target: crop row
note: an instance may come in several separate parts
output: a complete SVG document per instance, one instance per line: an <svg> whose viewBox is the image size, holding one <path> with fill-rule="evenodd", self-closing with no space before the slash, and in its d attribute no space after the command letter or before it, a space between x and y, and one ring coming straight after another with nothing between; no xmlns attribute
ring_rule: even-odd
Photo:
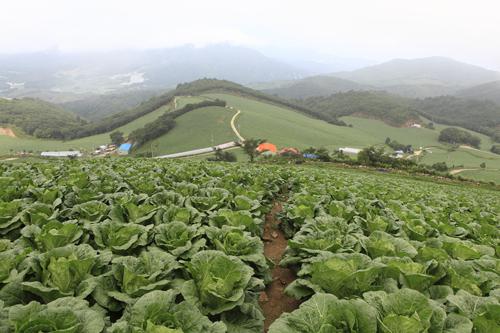
<svg viewBox="0 0 500 333"><path fill-rule="evenodd" d="M239 168L197 164L157 163L133 160L116 162L104 161L1 165L0 192L0 331L5 332L171 332L239 332L243 327L254 332L262 332L263 316L257 302L258 293L269 279L269 267L263 254L262 231L264 214L268 211L272 199L285 182L278 171L270 173L260 168Z"/></svg>
<svg viewBox="0 0 500 333"><path fill-rule="evenodd" d="M300 308L279 318L269 329L269 333L387 332L498 332L500 328L500 198L497 192L454 186L444 186L385 175L373 175L320 169L123 159L11 164L0 164L0 332L96 332L240 333L262 332L264 317L257 301L259 293L270 280L268 261L263 254L262 230L265 216L280 193L286 192L287 201L280 216L282 229L290 240L281 264L294 269L298 277L285 291L303 302Z"/></svg>
<svg viewBox="0 0 500 333"><path fill-rule="evenodd" d="M307 300L297 311L283 316L271 326L270 333L326 332L500 332L500 202L498 193L418 182L408 182L397 178L380 176L336 177L322 171L308 172L296 172L293 177L294 187L289 201L284 207L282 218L284 229L291 238L281 265L291 267L296 270L298 277L285 291L297 299Z"/></svg>

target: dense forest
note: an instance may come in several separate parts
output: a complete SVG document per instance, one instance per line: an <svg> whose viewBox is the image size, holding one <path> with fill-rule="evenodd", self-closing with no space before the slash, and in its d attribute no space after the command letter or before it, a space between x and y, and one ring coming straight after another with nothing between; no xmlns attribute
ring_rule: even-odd
<svg viewBox="0 0 500 333"><path fill-rule="evenodd" d="M434 122L450 125L459 126L491 136L496 141L500 141L500 135L498 128L500 125L500 106L491 101L466 99L449 96L412 100L411 104L418 112L429 119Z"/></svg>
<svg viewBox="0 0 500 333"><path fill-rule="evenodd" d="M0 126L14 126L20 129L27 134L40 138L48 138L61 139L65 138L65 133L77 130L81 126L85 126L87 123L72 113L66 111L59 106L37 99L27 98L7 100L5 99L0 99Z"/></svg>
<svg viewBox="0 0 500 333"><path fill-rule="evenodd" d="M312 109L326 117L332 117L336 118L351 115L356 115L381 120L390 125L397 126L402 126L410 122L419 122L419 114L408 104L406 99L389 94L385 92L371 91L350 91L335 94L325 97L313 97L302 100L296 100L296 103L301 103L307 107Z"/></svg>

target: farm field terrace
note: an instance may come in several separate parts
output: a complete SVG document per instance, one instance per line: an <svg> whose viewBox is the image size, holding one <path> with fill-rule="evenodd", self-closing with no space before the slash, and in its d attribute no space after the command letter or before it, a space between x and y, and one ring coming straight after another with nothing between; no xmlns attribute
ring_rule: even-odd
<svg viewBox="0 0 500 333"><path fill-rule="evenodd" d="M469 186L436 184L398 176L332 169L141 159L84 160L31 163L0 164L0 326L4 332L58 331L79 332L181 332L185 333L262 332L266 329L271 333L355 332L495 332L499 331L500 285L500 197L499 192ZM296 279L285 287L286 296L302 301L299 308L280 315L276 321L263 323L269 314L265 309L272 278L277 269L263 253L276 240L263 238L264 227L268 227L270 213L280 221L275 231L288 237L288 246L282 258L273 258L274 263L295 272Z"/></svg>

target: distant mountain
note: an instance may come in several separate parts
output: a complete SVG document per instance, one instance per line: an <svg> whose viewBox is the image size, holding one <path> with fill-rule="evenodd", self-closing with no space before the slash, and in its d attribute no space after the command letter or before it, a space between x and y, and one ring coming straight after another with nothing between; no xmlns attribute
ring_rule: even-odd
<svg viewBox="0 0 500 333"><path fill-rule="evenodd" d="M284 83L281 87L262 90L266 93L280 96L281 97L299 99L317 96L327 96L336 93L349 91L353 90L357 91L362 90L373 90L374 88L370 86L357 83L352 81L329 76L315 76L295 81Z"/></svg>
<svg viewBox="0 0 500 333"><path fill-rule="evenodd" d="M338 77L354 81L358 83L384 87L408 85L413 86L417 85L434 86L445 86L453 88L465 87L484 83L497 80L500 80L500 73L472 65L456 61L452 59L441 57L428 57L430 58L413 59L409 60L405 59L396 59L385 63L356 70L356 71L332 73L332 76Z"/></svg>
<svg viewBox="0 0 500 333"><path fill-rule="evenodd" d="M456 94L456 96L465 98L481 100L489 100L494 102L500 105L500 81L495 81L460 90Z"/></svg>
<svg viewBox="0 0 500 333"><path fill-rule="evenodd" d="M205 77L215 77L234 81L239 83L262 82L281 80L292 80L307 76L307 71L296 68L284 62L272 59L254 50L247 48L223 44L203 47L185 46L173 48L141 51L135 50L125 50L102 53L80 53L68 54L57 52L47 52L28 54L0 55L0 96L19 95L19 90L23 90L25 95L42 90L79 93L104 93L128 88L155 89L172 87L181 82L186 82Z"/></svg>
<svg viewBox="0 0 500 333"><path fill-rule="evenodd" d="M343 71L350 71L376 64L377 62L371 60L351 57L342 57L315 51L314 49L294 48L283 48L277 45L267 46L260 49L263 53L275 59L279 59L293 66L293 67L301 69L307 72L309 76L316 75L325 75L329 73Z"/></svg>

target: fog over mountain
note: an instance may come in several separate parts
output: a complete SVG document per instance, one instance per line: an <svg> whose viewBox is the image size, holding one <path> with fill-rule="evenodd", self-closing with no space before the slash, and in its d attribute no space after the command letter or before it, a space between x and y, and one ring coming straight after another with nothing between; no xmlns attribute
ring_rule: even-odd
<svg viewBox="0 0 500 333"><path fill-rule="evenodd" d="M199 48L189 45L173 48L146 50L124 50L105 52L82 53L44 52L0 56L0 89L5 92L23 89L27 91L41 89L66 92L105 92L128 88L170 88L181 82L186 82L205 77L215 77L243 83L298 79L313 73L309 71L265 56L261 53L252 49L224 44L218 44Z"/></svg>

